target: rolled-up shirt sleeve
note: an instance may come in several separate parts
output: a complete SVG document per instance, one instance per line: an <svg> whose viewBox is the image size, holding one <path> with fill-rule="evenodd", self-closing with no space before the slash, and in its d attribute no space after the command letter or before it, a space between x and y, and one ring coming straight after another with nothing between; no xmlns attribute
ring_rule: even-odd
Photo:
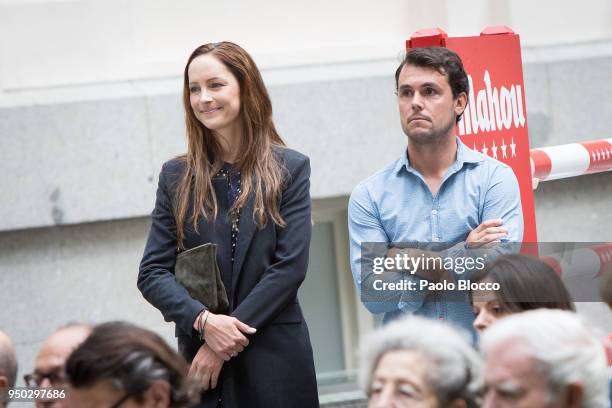
<svg viewBox="0 0 612 408"><path fill-rule="evenodd" d="M403 291L387 290L375 290L374 282L379 279L388 283L403 280L417 284L421 280L417 277L406 273L384 271L384 278L374 273L372 265L373 258L384 256L390 240L382 225L375 203L371 198L366 185L361 183L352 191L348 207L348 222L349 230L351 270L358 294L365 307L372 313L376 314L396 311L411 312L418 310L422 305L424 299L427 294L427 290L407 290Z"/></svg>

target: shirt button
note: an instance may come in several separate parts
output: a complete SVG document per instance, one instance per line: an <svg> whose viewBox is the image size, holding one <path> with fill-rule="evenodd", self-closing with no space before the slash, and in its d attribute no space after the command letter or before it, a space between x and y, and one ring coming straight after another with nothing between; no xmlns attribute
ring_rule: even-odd
<svg viewBox="0 0 612 408"><path fill-rule="evenodd" d="M431 212L432 215L437 215L438 211L435 209L434 208Z"/></svg>

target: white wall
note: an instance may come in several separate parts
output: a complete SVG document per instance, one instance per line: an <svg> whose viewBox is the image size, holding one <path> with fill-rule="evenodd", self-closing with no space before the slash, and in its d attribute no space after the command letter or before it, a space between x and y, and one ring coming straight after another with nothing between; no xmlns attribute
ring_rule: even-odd
<svg viewBox="0 0 612 408"><path fill-rule="evenodd" d="M232 40L242 45L253 54L262 68L388 58L402 51L404 41L417 29L439 26L452 35L477 35L486 25L507 24L521 34L523 46L544 45L611 38L612 34L612 3L608 0L584 0L579 2L567 0L463 0L387 0L376 2L364 0L306 0L296 1L270 0L258 2L246 0L227 2L192 0L173 2L161 0L0 0L0 93L30 88L179 76L188 53L198 45L209 41Z"/></svg>

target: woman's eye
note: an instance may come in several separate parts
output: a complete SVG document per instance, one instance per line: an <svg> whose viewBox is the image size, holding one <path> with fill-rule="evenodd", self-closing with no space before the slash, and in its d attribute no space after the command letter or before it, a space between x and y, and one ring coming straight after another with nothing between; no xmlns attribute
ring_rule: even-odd
<svg viewBox="0 0 612 408"><path fill-rule="evenodd" d="M190 93L195 93L199 91L199 88L197 87L190 87L189 89Z"/></svg>
<svg viewBox="0 0 612 408"><path fill-rule="evenodd" d="M495 304L490 307L490 308L493 314L496 315L500 315L504 313L504 309L502 306L498 304Z"/></svg>
<svg viewBox="0 0 612 408"><path fill-rule="evenodd" d="M218 88L224 85L220 83L212 83L210 86L210 88Z"/></svg>

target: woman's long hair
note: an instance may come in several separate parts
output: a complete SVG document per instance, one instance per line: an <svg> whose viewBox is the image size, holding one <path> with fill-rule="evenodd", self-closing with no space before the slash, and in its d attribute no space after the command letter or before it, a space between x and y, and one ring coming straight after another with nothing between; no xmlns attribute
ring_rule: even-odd
<svg viewBox="0 0 612 408"><path fill-rule="evenodd" d="M285 226L279 207L283 184L283 168L273 153L274 146L286 146L273 125L271 102L259 71L249 54L239 46L230 42L204 44L194 50L187 61L184 72L183 100L187 135L187 154L178 157L185 162L185 169L180 180L176 199L175 214L177 229L177 246L182 249L185 236L184 232L190 199L193 199L191 222L195 231L200 217L216 219L218 211L218 204L212 184L212 177L222 168L221 145L212 132L197 119L191 107L188 71L191 61L204 54L212 54L227 67L237 80L240 88L241 107L240 114L244 130L240 144L236 165L240 168L242 191L229 212L244 207L250 195L254 196L253 209L253 220L259 228L263 228L270 219L279 226Z"/></svg>
<svg viewBox="0 0 612 408"><path fill-rule="evenodd" d="M532 256L517 254L507 254L499 257L481 270L474 273L470 281L477 282L489 281L500 284L500 290L496 291L496 296L503 310L510 313L516 313L535 309L544 308L576 311L570 294L562 281L553 268L540 259Z"/></svg>

